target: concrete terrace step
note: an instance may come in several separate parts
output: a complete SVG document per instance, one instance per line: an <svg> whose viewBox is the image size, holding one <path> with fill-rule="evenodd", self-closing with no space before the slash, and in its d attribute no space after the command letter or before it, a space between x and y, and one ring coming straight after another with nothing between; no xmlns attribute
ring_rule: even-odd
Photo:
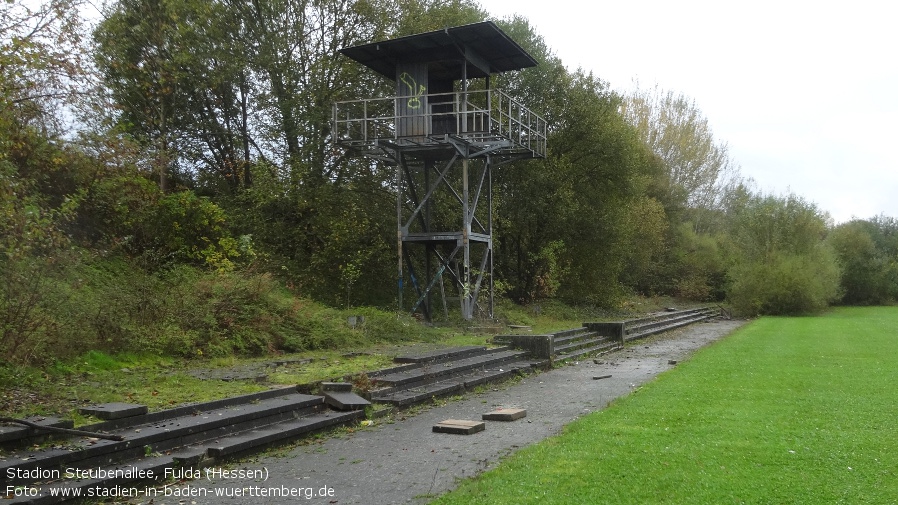
<svg viewBox="0 0 898 505"><path fill-rule="evenodd" d="M161 440L155 444L149 446L153 452L165 452L185 447L190 445L207 443L211 440L216 440L252 430L260 429L279 425L279 423L293 421L298 418L312 416L326 410L324 404L316 403L315 405L284 411L268 416L266 412L260 412L257 417L253 417L231 424L219 426L213 429L199 430L194 433ZM140 447L138 446L116 452L110 455L104 455L77 462L74 466L82 468L87 468L114 464L143 457L146 451L146 446Z"/></svg>
<svg viewBox="0 0 898 505"><path fill-rule="evenodd" d="M191 404L141 415L82 426L80 429L99 432L117 430L147 424L161 422L180 417L195 415L199 413L243 405L280 397L297 393L296 387L286 387L259 392L246 394L228 398L195 404Z"/></svg>
<svg viewBox="0 0 898 505"><path fill-rule="evenodd" d="M628 332L625 338L628 341L635 340L657 334L673 330L692 324L710 319L715 314L711 313L699 313L686 318L678 318L663 322L663 324L655 325L644 327L640 330L635 332Z"/></svg>
<svg viewBox="0 0 898 505"><path fill-rule="evenodd" d="M569 341L563 345L555 345L555 353L558 355L563 355L570 354L581 349L599 346L600 347L606 344L615 344L614 338L609 336L594 336L590 338L572 341Z"/></svg>
<svg viewBox="0 0 898 505"><path fill-rule="evenodd" d="M591 331L585 327L559 332L554 334L554 356L557 361L565 361L579 358L585 356L610 350L619 347L619 345L614 336L600 335L596 332Z"/></svg>
<svg viewBox="0 0 898 505"><path fill-rule="evenodd" d="M593 345L577 348L577 349L557 354L556 359L560 361L565 361L609 351L621 348L619 343L613 340L606 340L604 341L598 341Z"/></svg>
<svg viewBox="0 0 898 505"><path fill-rule="evenodd" d="M486 351L482 354L448 362L434 363L374 377L378 385L392 388L430 381L435 381L440 378L458 374L476 368L488 367L510 361L521 359L526 356L526 352L522 351L509 350L505 347L493 350Z"/></svg>
<svg viewBox="0 0 898 505"><path fill-rule="evenodd" d="M23 497L10 501L16 504L42 505L64 502L65 498L52 496L51 488L80 489L81 496L86 496L89 490L106 489L120 489L134 483L141 482L157 481L167 476L183 474L184 470L214 464L225 458L284 442L315 431L355 421L365 416L362 411L340 412L327 411L261 428L237 433L208 442L191 446L169 454L142 458L116 467L107 467L106 470L127 469L133 477L112 476L114 477L73 480L40 485L43 495L35 498ZM140 475L148 475L151 471L154 479L135 477Z"/></svg>
<svg viewBox="0 0 898 505"><path fill-rule="evenodd" d="M586 327L580 327L567 330L564 330L552 333L555 339L556 343L563 340L576 339L588 334L591 333Z"/></svg>
<svg viewBox="0 0 898 505"><path fill-rule="evenodd" d="M163 421L128 427L126 431L117 432L127 438L123 441L102 440L90 441L83 439L73 442L69 449L53 449L9 455L6 461L0 462L0 474L6 475L8 468L30 469L75 466L85 462L108 464L128 457L148 446L154 449L179 447L207 435L213 437L220 436L243 425L257 423L259 419L286 414L291 416L294 411L323 407L323 398L295 393L259 401L253 404L246 404L189 416L178 417Z"/></svg>
<svg viewBox="0 0 898 505"><path fill-rule="evenodd" d="M563 346L573 344L587 340L592 340L598 338L605 338L595 333L584 328L582 329L576 329L579 331L574 334L570 334L566 336L559 337L557 333L554 336L554 344L556 349Z"/></svg>
<svg viewBox="0 0 898 505"><path fill-rule="evenodd" d="M710 312L716 312L716 309L712 307L700 307L696 308L676 310L669 310L652 313L640 318L633 319L626 322L629 324L636 324L653 321L661 319L668 319L682 315L686 315Z"/></svg>
<svg viewBox="0 0 898 505"><path fill-rule="evenodd" d="M207 455L212 458L219 458L246 452L259 447L266 447L275 443L288 440L318 430L350 422L365 417L364 411L357 410L343 412L327 411L293 420L276 424L266 428L241 433L221 439L207 448Z"/></svg>
<svg viewBox="0 0 898 505"><path fill-rule="evenodd" d="M0 426L0 444L20 442L47 436L53 434L25 426L14 425L16 426ZM73 421L54 417L33 416L24 420L43 426L72 429L74 425Z"/></svg>
<svg viewBox="0 0 898 505"><path fill-rule="evenodd" d="M654 328L665 326L684 320L691 320L697 317L709 317L704 315L709 311L696 309L694 310L684 311L658 316L651 318L646 318L633 321L627 321L626 328L627 333L641 333Z"/></svg>
<svg viewBox="0 0 898 505"><path fill-rule="evenodd" d="M484 354L507 348L497 348L489 349L484 346L461 346L424 353L420 355L405 355L394 358L394 362L399 362L404 364L368 372L365 374L371 379L376 379L396 373L419 369L424 365L450 361L479 354Z"/></svg>
<svg viewBox="0 0 898 505"><path fill-rule="evenodd" d="M535 366L545 366L544 361L517 360L489 368L470 371L466 373L449 377L439 381L393 388L372 393L372 400L381 403L389 403L400 408L424 402L436 397L441 397L464 392L483 384L500 381L522 373L532 371Z"/></svg>
<svg viewBox="0 0 898 505"><path fill-rule="evenodd" d="M40 488L40 495L35 497L24 496L12 499L9 504L48 505L73 500L79 496L86 497L91 493L97 495L99 490L116 488L121 489L126 488L129 494L133 489L139 492L149 483L165 477L167 470L171 472L176 469L194 467L205 455L205 449L188 449L165 455L148 457L118 466L103 468L104 471L114 471L119 470L126 473L117 473L112 476L93 478L67 479L57 482L41 483ZM140 475L154 475L154 479L141 478ZM56 489L56 497L52 491ZM135 485L141 483L140 487Z"/></svg>
<svg viewBox="0 0 898 505"><path fill-rule="evenodd" d="M412 363L421 364L431 362L440 362L460 359L480 354L488 350L485 346L464 346L433 351L425 353L399 356L393 359L395 363Z"/></svg>

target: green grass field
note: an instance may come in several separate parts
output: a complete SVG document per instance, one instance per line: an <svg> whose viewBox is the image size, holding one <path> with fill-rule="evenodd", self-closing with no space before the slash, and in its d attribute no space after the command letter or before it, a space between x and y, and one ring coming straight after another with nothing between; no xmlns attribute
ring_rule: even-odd
<svg viewBox="0 0 898 505"><path fill-rule="evenodd" d="M573 422L561 435L515 453L494 470L462 483L459 488L432 503L441 504L632 504L655 503L684 504L898 504L898 307L839 309L821 317L760 319L713 345L607 409Z"/></svg>

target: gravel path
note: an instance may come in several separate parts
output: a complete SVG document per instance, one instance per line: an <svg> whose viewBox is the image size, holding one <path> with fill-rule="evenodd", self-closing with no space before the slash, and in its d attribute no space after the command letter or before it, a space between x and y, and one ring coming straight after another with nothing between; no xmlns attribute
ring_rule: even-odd
<svg viewBox="0 0 898 505"><path fill-rule="evenodd" d="M674 366L668 362L685 360L696 350L728 334L742 325L744 321L717 321L696 324L677 331L632 344L628 348L596 358L600 365L590 359L528 377L509 387L502 387L430 408L409 418L400 416L392 422L378 421L376 425L341 437L333 437L292 449L283 454L263 456L230 468L235 474L211 476L169 489L170 497L157 496L153 504L284 504L299 501L312 504L423 504L437 495L454 488L458 479L470 477L496 465L502 458L520 448L559 433L564 425L585 414L602 409L612 401ZM481 414L501 407L514 407L527 409L527 418L512 422L488 422L485 431L468 436L432 433L432 425L446 419L480 420ZM592 378L609 374L610 378L596 380ZM215 492L242 496L215 496ZM278 496L294 492L294 497Z"/></svg>

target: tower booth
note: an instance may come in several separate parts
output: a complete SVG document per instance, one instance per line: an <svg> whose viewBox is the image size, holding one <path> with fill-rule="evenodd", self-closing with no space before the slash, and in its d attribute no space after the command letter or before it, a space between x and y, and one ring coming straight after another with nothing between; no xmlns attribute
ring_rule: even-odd
<svg viewBox="0 0 898 505"><path fill-rule="evenodd" d="M332 129L336 143L353 154L379 160L396 167L395 188L397 199L397 280L399 309L422 314L429 322L441 314L448 319L457 305L463 319L493 318L493 235L492 170L513 161L546 157L546 121L506 93L491 87L491 75L533 67L538 63L495 24L489 21L341 49L341 53L396 83L393 96L334 103Z"/></svg>

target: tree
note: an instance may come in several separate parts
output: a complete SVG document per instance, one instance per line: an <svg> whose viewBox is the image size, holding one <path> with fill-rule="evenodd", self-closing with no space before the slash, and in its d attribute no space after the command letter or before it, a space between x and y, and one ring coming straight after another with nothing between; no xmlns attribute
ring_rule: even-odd
<svg viewBox="0 0 898 505"><path fill-rule="evenodd" d="M81 2L77 0L45 0L35 7L31 3L7 1L0 4L0 98L3 120L8 121L14 120L23 125L34 126L49 134L57 132L60 118L57 112L59 108L71 105L80 91L79 86L87 81L88 75L85 70L84 49L81 36L83 23L79 11Z"/></svg>
<svg viewBox="0 0 898 505"><path fill-rule="evenodd" d="M395 14L392 3L375 0L354 0L296 1L276 0L268 2L229 2L231 7L243 21L250 62L258 83L258 99L262 110L270 120L267 146L287 170L291 187L307 184L319 184L327 180L341 179L346 159L329 148L332 102L368 95L372 85L370 74L338 55L338 49L383 38Z"/></svg>
<svg viewBox="0 0 898 505"><path fill-rule="evenodd" d="M104 84L111 93L120 113L119 120L124 129L140 140L149 151L163 191L167 190L172 167L178 161L175 155L180 149L176 140L180 119L187 108L185 96L181 89L181 81L184 76L179 60L185 48L178 44L180 4L174 0L120 0L104 15L104 19L93 33L97 46L96 63L103 76Z"/></svg>
<svg viewBox="0 0 898 505"><path fill-rule="evenodd" d="M503 28L539 62L539 66L496 78L497 85L530 107L547 120L549 133L547 158L504 166L496 173L497 229L497 269L511 296L517 301L528 302L549 296L556 296L575 303L591 303L606 306L613 304L626 288L620 283L627 264L644 264L647 258L639 246L655 240L664 226L659 209L645 193L650 165L649 154L632 128L619 114L620 97L609 90L607 84L593 75L579 71L570 73L523 18L514 18L502 24Z"/></svg>
<svg viewBox="0 0 898 505"><path fill-rule="evenodd" d="M106 87L116 105L114 120L126 131L141 141L154 161L162 185L180 169L186 177L216 188L216 178L224 182L228 192L252 184L252 166L256 158L265 157L250 119L259 112L248 54L248 35L238 12L224 2L193 2L185 0L121 0L109 8L94 33L97 48L95 59Z"/></svg>
<svg viewBox="0 0 898 505"><path fill-rule="evenodd" d="M622 114L637 130L645 143L661 161L664 170L656 184L657 190L669 213L676 214L689 210L689 215L682 218L691 221L698 231L708 231L708 214L720 208L723 186L737 176L738 169L729 155L727 145L716 141L708 121L702 114L694 102L682 94L661 91L657 86L652 90L637 89L625 97L621 107Z"/></svg>
<svg viewBox="0 0 898 505"><path fill-rule="evenodd" d="M839 225L833 230L828 239L836 253L842 268L841 285L843 292L842 303L863 305L887 303L898 299L898 245L895 232L898 228L894 219L882 216L867 220L856 219Z"/></svg>
<svg viewBox="0 0 898 505"><path fill-rule="evenodd" d="M829 216L815 205L791 193L787 196L765 195L753 195L739 207L731 209L730 234L738 252L728 272L731 282L727 296L737 310L747 315L770 314L797 314L819 312L838 299L840 270L834 252L825 240L829 224Z"/></svg>

